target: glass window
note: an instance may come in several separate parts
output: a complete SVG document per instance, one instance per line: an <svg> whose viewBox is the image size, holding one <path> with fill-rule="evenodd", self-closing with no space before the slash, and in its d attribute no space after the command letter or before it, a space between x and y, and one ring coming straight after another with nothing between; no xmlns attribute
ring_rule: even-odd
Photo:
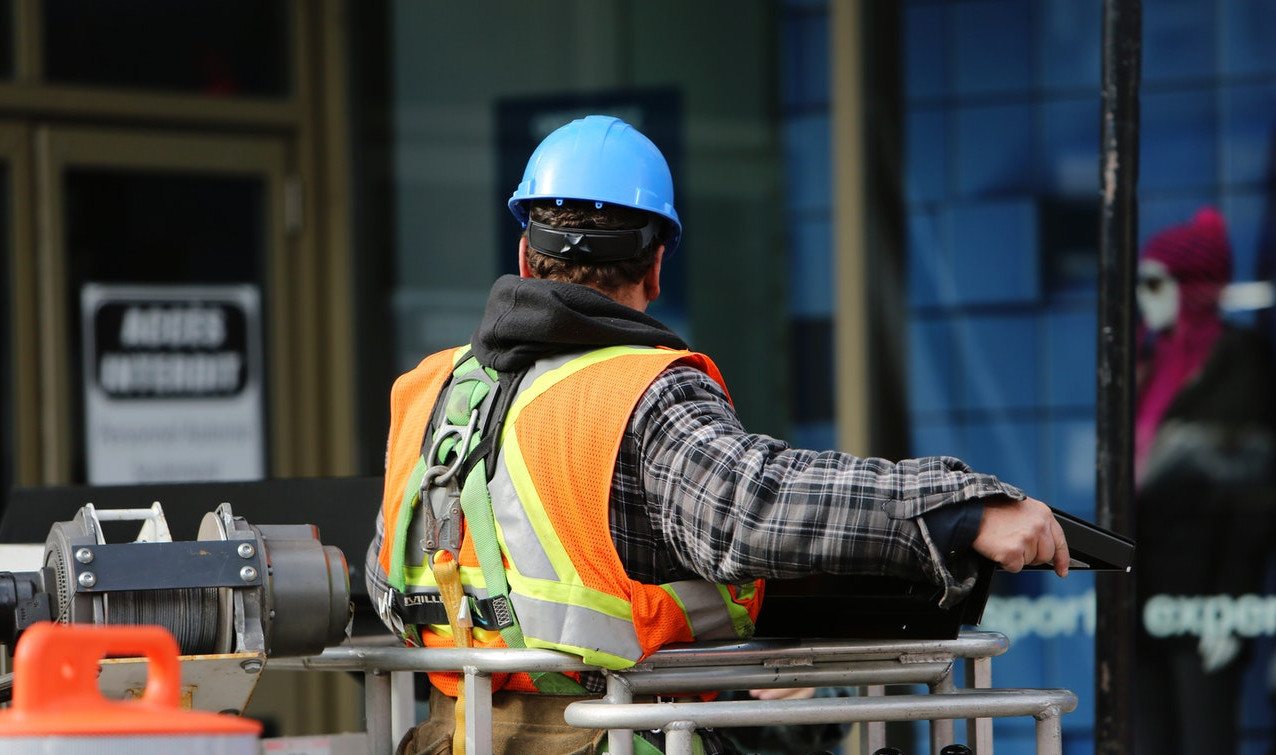
<svg viewBox="0 0 1276 755"><path fill-rule="evenodd" d="M396 370L411 368L427 353L466 341L479 323L492 279L515 264L519 226L505 207L534 148L547 133L583 114L613 114L635 125L660 148L673 171L675 202L685 232L677 250L662 262L661 295L648 311L712 358L731 382L731 392L749 428L780 435L786 422L786 380L783 258L786 239L778 214L780 145L774 126L778 29L771 3L738 3L725 15L714 5L667 0L643 5L642 13L617 12L623 5L595 3L585 17L568 4L505 3L497 25L483 3L389 3L389 45L367 47L368 66L388 64L391 106L386 118L394 230L386 299L392 309ZM565 33L590 44L538 44L534 65L528 65L527 39L559 39ZM378 3L354 3L355 19L368 23ZM663 39L659 54L645 40Z"/></svg>
<svg viewBox="0 0 1276 755"><path fill-rule="evenodd" d="M47 80L53 83L188 93L216 97L253 96L284 96L290 93L290 56L289 13L285 0L130 0L126 2L101 3L90 0L48 0L43 3L44 69Z"/></svg>

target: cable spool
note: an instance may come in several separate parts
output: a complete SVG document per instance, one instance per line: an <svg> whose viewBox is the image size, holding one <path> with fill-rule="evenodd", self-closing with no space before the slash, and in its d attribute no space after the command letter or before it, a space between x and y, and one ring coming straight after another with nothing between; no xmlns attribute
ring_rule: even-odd
<svg viewBox="0 0 1276 755"><path fill-rule="evenodd" d="M211 654L217 652L219 605L218 588L193 588L189 589L160 589L145 591L124 591L105 594L106 624L117 625L153 624L164 627L174 635L183 655Z"/></svg>
<svg viewBox="0 0 1276 755"><path fill-rule="evenodd" d="M202 588L123 590L88 593L77 590L74 578L76 562L84 560L85 546L106 545L106 540L99 518L103 514L89 505L69 521L54 523L45 545L45 563L56 575L57 617L63 623L91 623L121 625L145 624L162 626L174 635L183 654L192 655L228 651L217 646L220 607L218 588ZM158 506L147 510L133 510L133 516L147 523L143 528L143 542L171 541ZM125 517L116 513L106 515L121 519Z"/></svg>

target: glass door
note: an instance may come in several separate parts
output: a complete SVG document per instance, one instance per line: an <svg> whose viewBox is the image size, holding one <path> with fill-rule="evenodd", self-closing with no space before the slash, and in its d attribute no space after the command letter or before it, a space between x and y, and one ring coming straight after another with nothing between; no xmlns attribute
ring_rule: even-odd
<svg viewBox="0 0 1276 755"><path fill-rule="evenodd" d="M287 150L284 141L257 137L209 136L43 127L36 132L37 195L42 233L38 254L39 286L40 384L51 389L40 401L45 420L66 431L44 434L41 447L46 478L79 483L120 483L191 479L251 479L288 471L296 462L295 444L270 441L284 436L306 386L293 366L289 344L299 339L290 309L295 273L289 252ZM217 467L218 455L239 453L254 440L261 446L257 462L239 460ZM255 416L232 401L254 387L260 394ZM229 412L241 416L237 425L218 420ZM236 374L222 381L216 369ZM111 411L112 425L97 420Z"/></svg>

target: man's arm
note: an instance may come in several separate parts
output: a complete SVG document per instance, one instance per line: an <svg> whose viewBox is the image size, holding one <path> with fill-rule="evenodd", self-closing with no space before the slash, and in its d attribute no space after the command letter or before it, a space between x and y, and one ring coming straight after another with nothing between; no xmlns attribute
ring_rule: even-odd
<svg viewBox="0 0 1276 755"><path fill-rule="evenodd" d="M674 367L653 384L635 412L635 433L640 439L644 487L653 510L653 524L683 564L707 580L725 581L762 577L791 577L820 572L840 574L888 574L928 578L960 592L965 578L949 574L948 558L921 520L944 507L975 501L987 502L992 512L980 514L976 551L1016 570L1049 553L1051 563L1064 537L1048 528L1054 519L1042 502L1015 503L1024 493L951 457L930 457L892 462L835 452L793 449L781 441L744 431L721 390L704 375L687 367ZM1066 567L1066 550L1059 556Z"/></svg>

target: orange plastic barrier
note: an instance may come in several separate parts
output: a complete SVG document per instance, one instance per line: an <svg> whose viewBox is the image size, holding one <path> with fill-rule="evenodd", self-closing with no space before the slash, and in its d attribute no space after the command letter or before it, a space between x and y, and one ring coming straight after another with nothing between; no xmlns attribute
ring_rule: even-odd
<svg viewBox="0 0 1276 755"><path fill-rule="evenodd" d="M19 639L14 652L14 682L12 707L0 712L0 751L17 755L28 753L167 753L233 755L258 753L261 724L254 720L209 712L180 709L181 671L177 641L167 629L157 626L130 626L66 625L44 622L28 628ZM99 661L107 656L147 658L148 679L141 698L125 701L107 700L98 688Z"/></svg>

